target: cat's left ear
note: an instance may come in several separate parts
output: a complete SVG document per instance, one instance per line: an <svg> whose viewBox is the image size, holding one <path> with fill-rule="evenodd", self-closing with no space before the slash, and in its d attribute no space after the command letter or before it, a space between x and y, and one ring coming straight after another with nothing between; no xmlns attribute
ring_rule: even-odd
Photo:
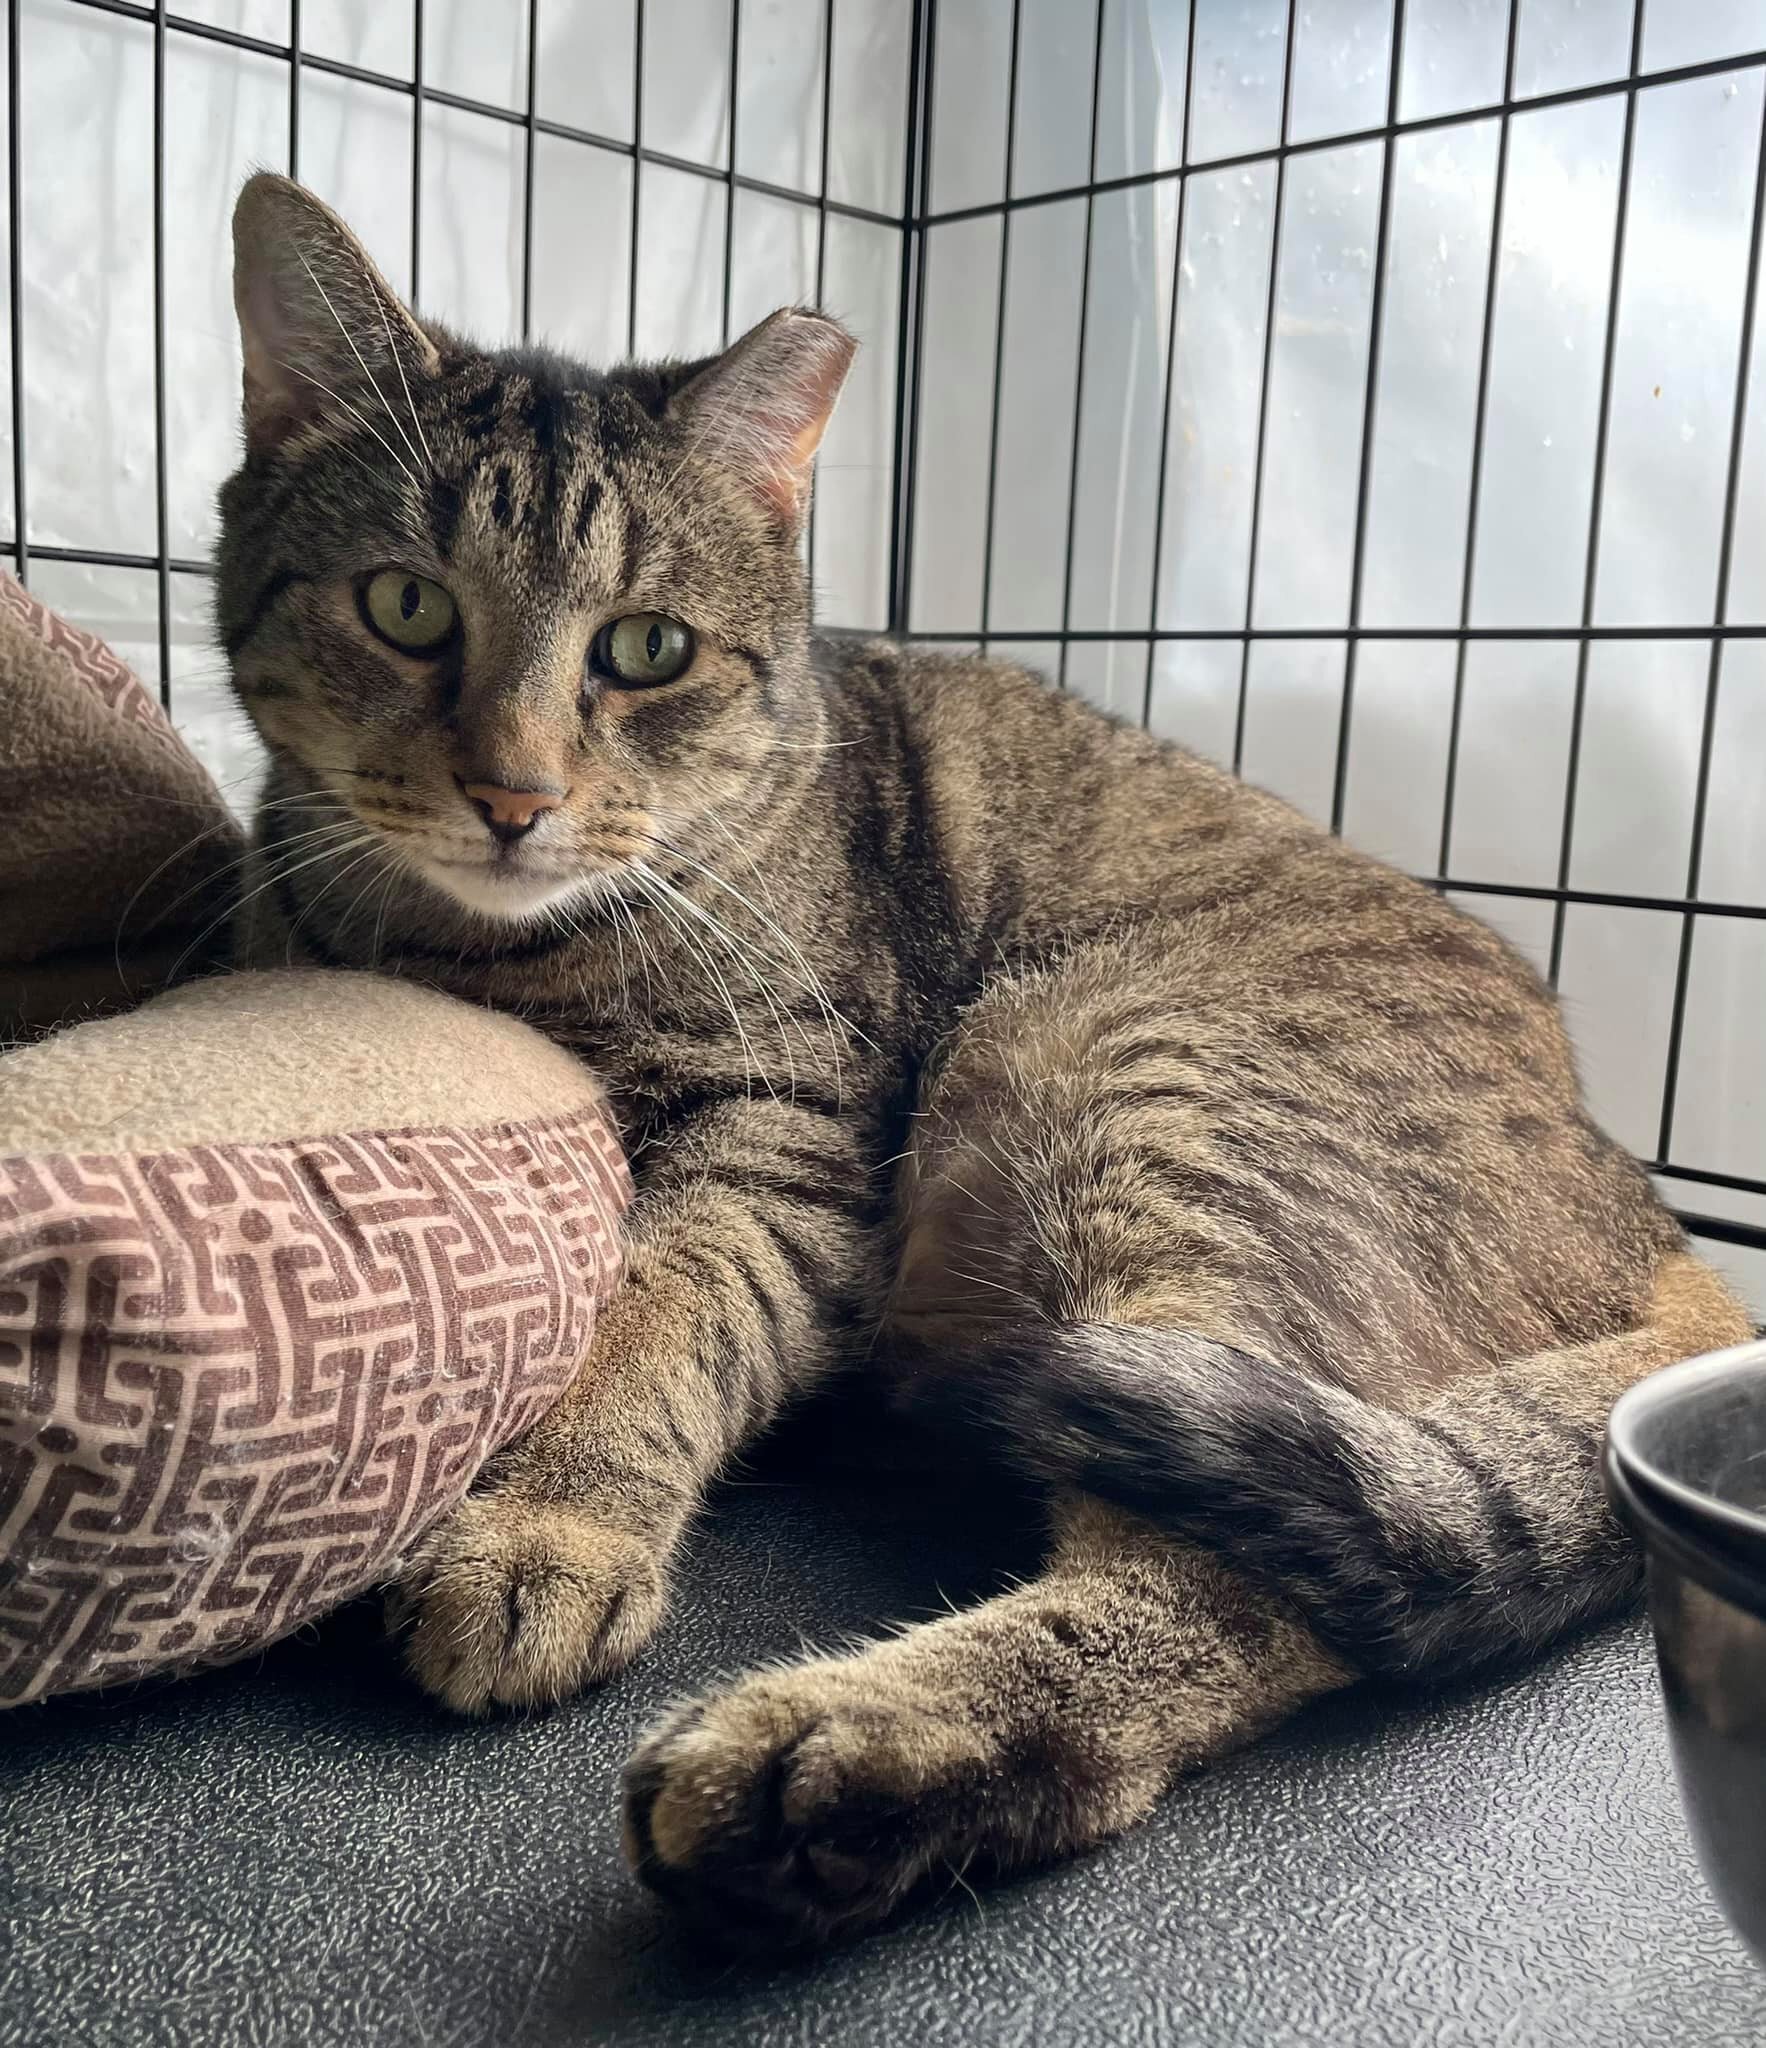
<svg viewBox="0 0 1766 2048"><path fill-rule="evenodd" d="M814 311L787 307L763 320L674 394L670 414L688 421L697 452L732 471L751 489L789 537L797 536L808 506L813 460L859 344L839 322Z"/></svg>
<svg viewBox="0 0 1766 2048"><path fill-rule="evenodd" d="M433 372L439 359L435 345L385 280L353 233L333 211L305 188L277 174L262 171L249 179L238 196L233 217L235 299L242 340L244 417L248 447L255 452L270 452L305 425L328 415L380 416L400 390Z"/></svg>

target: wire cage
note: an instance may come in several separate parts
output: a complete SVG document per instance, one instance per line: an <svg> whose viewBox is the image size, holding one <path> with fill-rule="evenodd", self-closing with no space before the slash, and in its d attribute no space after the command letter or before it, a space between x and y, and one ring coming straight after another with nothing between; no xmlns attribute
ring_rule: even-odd
<svg viewBox="0 0 1766 2048"><path fill-rule="evenodd" d="M1766 178L1766 0L764 0L100 0L9 0L7 68L11 552L21 576L134 656L225 783L249 788L250 748L227 706L205 620L212 491L235 453L225 213L250 164L283 164L336 203L422 309L489 337L541 335L593 358L709 350L780 302L828 304L867 344L821 460L809 552L825 623L995 651L1228 764L1496 922L1560 986L1596 1109L1766 1314L1766 337L1756 319Z"/></svg>

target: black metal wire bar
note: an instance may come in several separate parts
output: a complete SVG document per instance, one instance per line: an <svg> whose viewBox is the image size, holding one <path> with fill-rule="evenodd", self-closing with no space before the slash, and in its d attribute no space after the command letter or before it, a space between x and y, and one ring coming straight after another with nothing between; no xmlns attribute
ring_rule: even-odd
<svg viewBox="0 0 1766 2048"><path fill-rule="evenodd" d="M1745 1224L1726 1219L1677 1210L1676 1215L1684 1227L1695 1236L1748 1248L1766 1250L1766 1226Z"/></svg>
<svg viewBox="0 0 1766 2048"><path fill-rule="evenodd" d="M746 174L738 174L731 182L739 190L765 195L806 209L815 209L837 218L856 221L883 228L896 229L902 224L899 216L832 198L823 201L816 196ZM661 152L645 151L645 160L688 172L694 175L722 180L725 174L719 170L672 157Z"/></svg>
<svg viewBox="0 0 1766 2048"><path fill-rule="evenodd" d="M1719 1188L1735 1192L1766 1195L1766 1182L1759 1179L1690 1167L1657 1159L1639 1162L1647 1173L1663 1175L1692 1184Z"/></svg>
<svg viewBox="0 0 1766 2048"><path fill-rule="evenodd" d="M1634 156L1637 99L1634 90L1626 94L1599 403L1590 496L1588 533L1580 622L1585 629L1592 623L1603 520L1605 476L1611 420L1613 376L1621 303L1631 178ZM1586 711L1590 642L1585 638L1579 646L1572 706L1558 872L1559 887L1567 887L1572 862L1582 743ZM1554 988L1560 977L1567 922L1567 903L1560 900L1554 911L1548 974ZM1645 0L1635 0L1629 72L1635 78L1640 57Z"/></svg>
<svg viewBox="0 0 1766 2048"><path fill-rule="evenodd" d="M1450 863L1465 696L1470 621L1489 400L1496 304L1505 221L1507 179L1512 119L1506 110L1500 117L1496 161L1466 515L1466 539L1461 586L1455 667L1444 778L1442 817L1437 868L1444 875ZM1504 103L1512 101L1521 0L1510 0L1504 72Z"/></svg>
<svg viewBox="0 0 1766 2048"><path fill-rule="evenodd" d="M1081 293L1079 339L1076 354L1073 414L1067 498L1058 687L1066 689L1075 550L1075 534L1083 421L1086 353L1090 318L1091 262L1096 201L1088 186L1081 270ZM1096 179L1098 120L1105 10L1105 0L1097 0L1093 56L1087 181ZM1009 195L1002 200L1002 236L1004 232L1003 208L1010 205Z"/></svg>
<svg viewBox="0 0 1766 2048"><path fill-rule="evenodd" d="M1728 612L1747 413L1747 402L1761 266L1763 224L1766 220L1766 98L1763 94L1741 328L1739 336L1725 492L1716 577L1714 620L1722 624ZM1686 891L1689 902L1699 897L1722 678L1724 640L1712 637L1703 707ZM1657 1151L1660 1158L1670 1158L1696 922L1690 911L1683 917L1678 948Z"/></svg>
<svg viewBox="0 0 1766 2048"><path fill-rule="evenodd" d="M1293 641L1358 639L1363 641L1426 642L1458 641L1463 636L1474 642L1545 642L1706 641L1715 635L1730 640L1766 639L1766 623L1738 623L1659 626L1614 625L1570 626L1361 626L1353 629L1328 625L1240 627L1106 628L1075 628L1064 635L1057 628L1019 628L1009 624L989 630L978 637L1018 641L1093 640ZM946 639L950 634L927 630L907 633L906 638Z"/></svg>
<svg viewBox="0 0 1766 2048"><path fill-rule="evenodd" d="M916 0L911 40L909 116L904 171L904 207L900 305L898 311L895 464L892 513L889 624L892 631L905 636L909 630L925 304L928 234L922 223L927 209L934 141L931 118L938 0Z"/></svg>
<svg viewBox="0 0 1766 2048"><path fill-rule="evenodd" d="M1248 707L1248 688L1261 527L1269 396L1279 287L1287 156L1277 153L1272 204L1268 287L1253 470L1253 485L1246 574L1243 640L1231 766L1236 774L1242 771ZM1280 119L1278 142L1286 144L1290 120L1297 0L1288 0Z"/></svg>
<svg viewBox="0 0 1766 2048"><path fill-rule="evenodd" d="M731 323L735 213L735 180L737 164L738 107L740 91L740 40L741 0L731 0L727 153L728 186L725 197L721 292L720 329L722 347L728 348L732 338Z"/></svg>
<svg viewBox="0 0 1766 2048"><path fill-rule="evenodd" d="M1375 247L1348 613L1349 626L1360 625L1364 585L1369 506L1381 360L1385 295L1391 258L1390 233L1397 164L1397 123L1404 16L1403 0L1392 0L1387 103L1387 133L1381 157L1381 186ZM1341 834L1346 803L1359 640L1351 638L1346 645L1331 807L1331 830Z"/></svg>
<svg viewBox="0 0 1766 2048"><path fill-rule="evenodd" d="M721 182L727 181L739 190L768 196L808 210L825 211L828 215L890 229L900 228L900 216L830 198L825 203L815 195L744 173L730 179L722 168L710 167L674 157L663 152L646 150L642 153L645 161Z"/></svg>
<svg viewBox="0 0 1766 2048"><path fill-rule="evenodd" d="M816 195L745 173L732 174L727 163L709 164L661 150L640 147L540 116L533 124L540 134L694 176L703 180L776 198L811 210L821 205ZM426 87L424 97L428 103L509 125L526 126L526 117L519 109L501 108L435 87ZM892 229L900 224L898 216L847 202L830 199L826 208L830 214ZM366 82L377 84L384 82L369 74Z"/></svg>
<svg viewBox="0 0 1766 2048"><path fill-rule="evenodd" d="M537 51L539 35L539 0L528 0L527 31L526 102L523 198L523 224L520 321L523 342L530 340L532 332L533 232L537 131Z"/></svg>
<svg viewBox="0 0 1766 2048"><path fill-rule="evenodd" d="M1453 877L1426 877L1427 885L1440 890L1513 897L1557 904L1573 903L1592 906L1644 910L1673 914L1691 914L1758 920L1766 919L1766 903L1728 903L1623 892L1603 891L1541 884L1528 885Z"/></svg>
<svg viewBox="0 0 1766 2048"><path fill-rule="evenodd" d="M301 82L303 58L302 47L301 0L290 0L290 39L288 51L288 89L289 177L299 179L299 162Z"/></svg>
<svg viewBox="0 0 1766 2048"><path fill-rule="evenodd" d="M157 630L160 703L169 712L172 699L170 604L168 442L166 390L165 227L164 191L166 30L164 0L159 0L154 16L152 90L153 167L152 172L152 254Z"/></svg>
<svg viewBox="0 0 1766 2048"><path fill-rule="evenodd" d="M410 291L412 304L418 303L420 296L420 258L422 203L423 131L425 95L423 79L424 44L424 0L414 0L413 63L413 103L411 182L411 242Z"/></svg>
<svg viewBox="0 0 1766 2048"><path fill-rule="evenodd" d="M987 459L980 617L984 633L990 624L997 477L1012 216L1002 211L988 455ZM1019 46L1023 0L1012 0L1007 80L1007 100L1002 191L1007 200L1011 195L1016 126ZM1098 0L1100 12L1105 0Z"/></svg>
<svg viewBox="0 0 1766 2048"><path fill-rule="evenodd" d="M8 32L9 305L11 324L11 411L15 538L13 550L19 581L28 584L30 551L26 490L26 463L24 334L22 275L21 18L21 0L8 0Z"/></svg>
<svg viewBox="0 0 1766 2048"><path fill-rule="evenodd" d="M158 553L146 553L74 548L32 542L28 549L29 560L65 564L155 572L158 566ZM214 566L209 562L171 556L168 566L173 574L212 575ZM20 551L17 538L0 541L0 552L17 557Z"/></svg>
<svg viewBox="0 0 1766 2048"><path fill-rule="evenodd" d="M824 306L828 228L827 192L832 110L831 104L834 21L834 0L824 0L823 17L821 122L814 301L818 310ZM812 490L805 551L814 583L818 544L819 490Z"/></svg>
<svg viewBox="0 0 1766 2048"><path fill-rule="evenodd" d="M1148 622L1149 636L1158 634L1171 416L1175 400L1175 356L1180 313L1182 268L1190 178L1179 178L1171 273L1171 303L1168 312L1161 425L1156 477ZM1190 0L1186 29L1184 92L1180 120L1179 165L1188 164L1194 92L1197 0ZM1149 644L1143 688L1141 725L1150 729L1155 669L1154 646Z"/></svg>
<svg viewBox="0 0 1766 2048"><path fill-rule="evenodd" d="M832 93L835 15L834 0L824 0L821 96L821 125L817 198L818 215L815 283L815 304L822 308L825 294L828 217L828 189L832 118Z"/></svg>
<svg viewBox="0 0 1766 2048"><path fill-rule="evenodd" d="M641 206L645 15L645 0L635 0L634 23L632 182L629 223L627 352L633 356L637 351L639 251Z"/></svg>

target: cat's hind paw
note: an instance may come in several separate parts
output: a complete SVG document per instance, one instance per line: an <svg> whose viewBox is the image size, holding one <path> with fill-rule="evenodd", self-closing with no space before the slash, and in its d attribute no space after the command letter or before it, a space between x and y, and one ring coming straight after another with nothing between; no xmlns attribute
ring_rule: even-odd
<svg viewBox="0 0 1766 2048"><path fill-rule="evenodd" d="M984 1834L983 1808L1000 1778L988 1737L937 1710L937 1702L866 1694L863 1671L832 1661L757 1675L676 1711L650 1732L627 1765L623 1787L626 1855L637 1875L711 1936L791 1946L850 1935L880 1923L929 1886L953 1887Z"/></svg>

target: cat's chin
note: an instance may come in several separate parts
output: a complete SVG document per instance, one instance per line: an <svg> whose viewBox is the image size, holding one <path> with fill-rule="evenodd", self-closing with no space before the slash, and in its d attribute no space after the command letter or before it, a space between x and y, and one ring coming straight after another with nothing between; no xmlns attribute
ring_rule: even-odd
<svg viewBox="0 0 1766 2048"><path fill-rule="evenodd" d="M580 876L526 873L506 865L450 863L422 860L419 864L425 879L444 896L481 916L501 922L526 923L583 892L587 882Z"/></svg>

